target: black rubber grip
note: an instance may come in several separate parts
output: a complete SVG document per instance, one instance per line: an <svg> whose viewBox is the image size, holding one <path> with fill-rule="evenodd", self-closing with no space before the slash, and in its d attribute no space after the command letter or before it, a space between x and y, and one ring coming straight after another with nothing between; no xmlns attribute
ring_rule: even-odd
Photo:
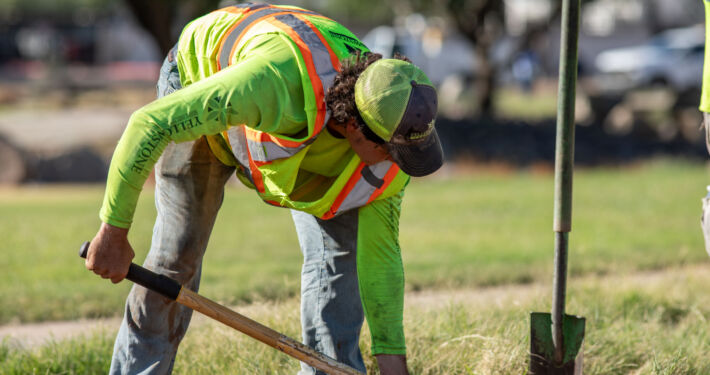
<svg viewBox="0 0 710 375"><path fill-rule="evenodd" d="M131 263L126 278L129 280L146 288L156 292L172 300L176 300L180 292L181 286L177 281L164 275L158 274L142 267L134 263ZM89 245L89 242L85 242L80 248L79 253L80 257L86 258Z"/></svg>

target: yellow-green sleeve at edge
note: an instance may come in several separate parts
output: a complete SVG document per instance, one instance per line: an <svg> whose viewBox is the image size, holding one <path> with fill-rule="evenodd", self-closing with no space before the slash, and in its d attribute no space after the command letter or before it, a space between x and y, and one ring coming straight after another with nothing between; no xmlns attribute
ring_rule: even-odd
<svg viewBox="0 0 710 375"><path fill-rule="evenodd" d="M370 329L372 340L372 355L383 354L406 355L406 350L403 323L404 299L404 273L399 242L399 220L403 191L393 196L382 200L377 200L359 209L356 259L360 294L364 312Z"/></svg>
<svg viewBox="0 0 710 375"><path fill-rule="evenodd" d="M704 112L710 112L710 49L707 42L710 41L710 1L705 0L703 1L705 9L706 25L705 30L706 46L704 54L704 65L701 97L699 109Z"/></svg>

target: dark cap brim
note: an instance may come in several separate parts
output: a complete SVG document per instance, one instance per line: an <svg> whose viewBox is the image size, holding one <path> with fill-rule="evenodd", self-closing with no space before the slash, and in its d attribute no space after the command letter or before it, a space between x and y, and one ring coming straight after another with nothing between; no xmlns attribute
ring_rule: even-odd
<svg viewBox="0 0 710 375"><path fill-rule="evenodd" d="M433 130L425 139L419 142L408 144L403 144L387 143L387 148L395 163L407 174L414 177L422 177L433 173L443 165L443 150L436 130Z"/></svg>

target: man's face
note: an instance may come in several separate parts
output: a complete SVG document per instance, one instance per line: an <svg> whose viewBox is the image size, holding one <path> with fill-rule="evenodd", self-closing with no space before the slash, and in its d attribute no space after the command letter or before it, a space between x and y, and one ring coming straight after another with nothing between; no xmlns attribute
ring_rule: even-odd
<svg viewBox="0 0 710 375"><path fill-rule="evenodd" d="M372 165L391 158L385 146L378 144L367 139L360 129L356 124L355 120L351 119L346 125L345 131L345 135L351 146L351 147L360 158L366 165Z"/></svg>

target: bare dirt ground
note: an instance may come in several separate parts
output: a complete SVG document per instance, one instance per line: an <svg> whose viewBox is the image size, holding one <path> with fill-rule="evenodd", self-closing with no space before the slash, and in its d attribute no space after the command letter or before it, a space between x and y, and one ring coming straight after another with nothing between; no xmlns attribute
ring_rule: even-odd
<svg viewBox="0 0 710 375"><path fill-rule="evenodd" d="M475 306L487 305L500 306L513 306L530 303L534 300L538 301L541 310L549 307L549 299L551 286L543 283L520 285L509 285L471 289L426 291L408 293L405 298L405 309L430 310L453 304L461 304ZM115 332L120 324L120 318L108 318L106 319L72 321L0 326L0 341L5 340L22 347L29 348L49 343L93 334L99 332ZM710 277L710 263L675 268L635 273L627 275L599 276L589 276L570 280L570 290L573 291L574 285L583 284L624 285L625 288L642 288L660 284L677 283L689 277ZM239 306L234 309L247 316L256 317L262 312L280 303L293 303L292 300L287 302L262 302ZM193 327L213 322L208 318L196 313L193 317Z"/></svg>
<svg viewBox="0 0 710 375"><path fill-rule="evenodd" d="M0 133L17 146L29 152L58 152L80 146L102 146L107 143L114 144L121 134L132 112L153 100L155 93L154 84L135 85L130 87L116 87L97 90L85 90L76 92L48 87L44 89L27 84L9 89L0 89ZM12 91L13 101L2 101L3 91ZM5 96L11 95L5 92Z"/></svg>
<svg viewBox="0 0 710 375"><path fill-rule="evenodd" d="M0 341L5 340L17 344L22 347L35 347L55 341L59 341L79 337L96 332L102 331L115 330L119 325L121 321L117 318L108 318L106 319L84 320L52 322L46 322L33 324L11 325L0 326Z"/></svg>
<svg viewBox="0 0 710 375"><path fill-rule="evenodd" d="M120 137L132 110L121 108L74 108L70 109L35 111L26 110L8 111L0 113L0 134L4 134L7 138L17 146L29 152L57 152L87 145L101 145L109 143L113 144Z"/></svg>

